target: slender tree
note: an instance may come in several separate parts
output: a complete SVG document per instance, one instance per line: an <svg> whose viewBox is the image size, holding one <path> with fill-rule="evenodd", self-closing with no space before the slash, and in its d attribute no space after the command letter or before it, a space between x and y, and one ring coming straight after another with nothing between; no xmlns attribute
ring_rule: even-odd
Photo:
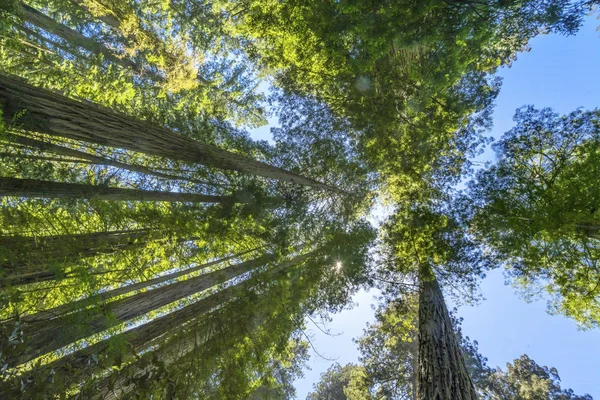
<svg viewBox="0 0 600 400"><path fill-rule="evenodd" d="M143 69L134 62L125 57L114 52L103 45L56 21L27 4L21 3L20 7L21 15L25 21L61 38L67 42L80 47L94 54L101 55L111 62L124 68L129 68L138 73L142 73ZM155 76L156 79L160 78Z"/></svg>
<svg viewBox="0 0 600 400"><path fill-rule="evenodd" d="M21 364L41 355L58 349L68 344L83 338L103 331L111 327L143 315L149 312L222 283L251 271L275 259L274 255L266 255L215 271L172 283L98 306L91 309L85 309L52 319L50 323L46 321L29 322L20 326L26 348L14 360L6 359L10 366Z"/></svg>
<svg viewBox="0 0 600 400"><path fill-rule="evenodd" d="M64 156L71 157L78 161L72 162L80 162L77 160L84 160L94 164L118 168L137 173L153 176L164 179L173 180L188 181L192 183L215 185L208 182L180 175L168 174L153 170L142 165L138 165L122 162L105 157L101 157L96 155L51 143L47 141L39 140L33 138L20 135L8 134L7 132L6 136L11 143L15 143L26 146L29 148Z"/></svg>
<svg viewBox="0 0 600 400"><path fill-rule="evenodd" d="M202 270L240 257L248 253L258 250L257 248L240 253L188 268L182 268L178 271L153 278L129 285L125 285L115 289L101 292L83 299L70 302L54 308L38 312L34 314L23 316L19 319L23 323L30 323L48 321L66 314L82 310L91 305L95 305L99 302L108 300L134 291L138 291L144 289L177 279Z"/></svg>
<svg viewBox="0 0 600 400"><path fill-rule="evenodd" d="M224 308L225 315L230 315L235 319L243 317L234 310L243 308L246 301L243 296L237 300L242 291L262 282L268 283L270 279L289 267L298 265L316 254L314 251L279 263L275 266L197 301L119 334L110 338L85 347L34 370L30 373L20 377L14 377L12 382L0 386L0 393L9 393L29 381L48 389L52 386L47 381L49 371L54 371L57 378L62 379L67 379L67 385L84 379L95 371L100 371L104 368L119 365L127 358L133 355L128 352L124 352L122 346L114 346L113 343L124 343L136 353L180 331L185 324L197 319L202 320L202 316L216 307L234 301L231 305ZM173 351L173 346L164 348L165 352ZM119 379L126 383L126 375L121 375ZM192 331L192 335L199 334L207 331L203 330L198 332ZM28 380L27 375L39 378ZM36 389L34 385L31 389L34 394ZM131 368L140 368L134 364ZM96 362L90 363L94 358ZM186 340L191 340L185 335Z"/></svg>
<svg viewBox="0 0 600 400"><path fill-rule="evenodd" d="M0 177L0 196L28 197L39 198L91 198L99 200L128 201L154 201L177 202L206 203L213 203L236 202L235 196L223 196L189 193L167 192L136 189L117 188L113 187L72 183L67 183L27 179Z"/></svg>
<svg viewBox="0 0 600 400"><path fill-rule="evenodd" d="M50 279L56 276L56 271L48 267L53 264L72 262L85 257L89 257L101 254L108 254L124 250L137 248L146 244L150 240L159 240L161 235L146 229L136 229L127 231L96 232L79 234L29 237L25 236L4 236L0 237L1 252L0 257L3 272L2 283L21 284L36 281Z"/></svg>
<svg viewBox="0 0 600 400"><path fill-rule="evenodd" d="M142 121L138 121L91 103L72 100L50 91L29 85L20 80L1 75L0 80L0 101L4 111L3 115L6 123L11 123L14 117L25 110L25 115L16 122L26 129L61 137L120 148L168 158L201 164L221 169L238 171L246 173L338 192L338 189L294 173L223 150L215 146L205 144L175 133L164 128L155 126Z"/></svg>

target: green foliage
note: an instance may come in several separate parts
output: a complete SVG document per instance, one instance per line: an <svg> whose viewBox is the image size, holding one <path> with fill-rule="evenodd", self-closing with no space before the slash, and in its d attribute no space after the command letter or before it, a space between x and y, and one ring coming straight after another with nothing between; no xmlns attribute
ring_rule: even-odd
<svg viewBox="0 0 600 400"><path fill-rule="evenodd" d="M468 203L465 207L470 213L474 230L484 243L496 252L517 282L528 288L543 287L553 299L553 310L574 318L584 327L595 327L600 319L598 299L598 240L600 188L595 177L599 172L600 115L598 111L579 110L564 116L559 116L548 109L538 110L530 106L518 110L515 116L516 127L506 133L494 147L501 158L498 163L479 173L476 179L470 186Z"/></svg>
<svg viewBox="0 0 600 400"><path fill-rule="evenodd" d="M226 16L230 34L241 38L246 50L286 92L315 98L329 107L332 113L349 121L352 127L351 138L357 141L357 148L388 188L392 196L401 197L420 188L420 177L434 173L455 176L461 172L467 156L473 152L481 141L479 129L488 125L490 107L498 89L498 82L488 76L500 66L511 62L519 51L524 50L529 39L542 31L575 32L584 13L580 3L567 6L561 1L475 2L407 1L389 2L333 1L314 1L301 3L258 0L217 1L215 7Z"/></svg>
<svg viewBox="0 0 600 400"><path fill-rule="evenodd" d="M466 291L471 300L478 282L490 265L488 246L524 284L540 283L558 297L556 308L590 327L598 321L594 271L598 236L598 112L577 112L561 119L547 111L521 110L518 127L497 146L504 156L498 165L482 173L460 215L447 198L482 145L500 83L493 75L500 66L510 64L535 34L553 32L572 34L589 3L533 0L505 1L328 1L221 0L207 1L32 0L0 4L0 73L103 106L186 137L336 187L333 193L110 146L110 142L66 139L25 127L32 114L3 103L0 112L0 177L78 184L101 191L104 187L230 197L219 204L103 200L93 197L56 198L52 192L27 199L3 187L0 202L0 397L99 396L115 391L129 398L293 399L293 384L308 359L308 344L302 338L306 315L323 317L346 308L355 292L377 281L389 306L378 311L377 320L359 341L363 365L333 366L310 398L362 399L401 398L413 395L416 314L415 283L434 274L445 288ZM454 320L469 371L479 387L513 396L579 396L560 389L554 372L522 358L505 372L491 372L474 344L462 336ZM167 296L149 311L142 306L175 285L262 255L271 260L229 280L180 298ZM381 228L382 246L377 265L373 257L374 229L365 219L376 199L392 203L393 214ZM35 343L52 326L67 335L78 329L77 341L43 355ZM280 121L272 130L274 143L254 142L244 128L265 125L269 110ZM114 304L135 299L119 319L109 311ZM85 324L100 315L99 328ZM201 310L189 316L181 310Z"/></svg>
<svg viewBox="0 0 600 400"><path fill-rule="evenodd" d="M512 364L508 363L506 371L498 369L491 374L488 379L488 387L486 393L483 397L485 399L534 400L590 400L593 398L589 395L575 395L571 389L562 389L560 385L560 380L556 368L541 367L533 360L526 355L522 355L519 359L514 360Z"/></svg>
<svg viewBox="0 0 600 400"><path fill-rule="evenodd" d="M325 372L321 375L321 379L314 387L315 391L308 395L307 400L357 400L362 399L366 400L374 398L369 391L366 382L364 368L353 364L348 364L342 367L338 364L334 364Z"/></svg>

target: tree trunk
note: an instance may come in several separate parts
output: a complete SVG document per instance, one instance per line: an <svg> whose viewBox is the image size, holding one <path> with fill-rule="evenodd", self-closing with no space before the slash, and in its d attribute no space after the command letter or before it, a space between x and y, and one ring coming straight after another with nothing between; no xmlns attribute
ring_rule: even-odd
<svg viewBox="0 0 600 400"><path fill-rule="evenodd" d="M600 239L600 226L597 222L593 222L591 223L584 223L576 224L575 227L577 232L589 238L596 239L596 240Z"/></svg>
<svg viewBox="0 0 600 400"><path fill-rule="evenodd" d="M234 196L224 196L171 192L156 191L135 189L117 188L100 185L95 185L58 182L4 177L0 177L0 196L9 196L35 198L77 198L122 201L150 201L173 202L215 203L238 202Z"/></svg>
<svg viewBox="0 0 600 400"><path fill-rule="evenodd" d="M113 253L120 250L128 249L143 245L149 240L159 238L150 231L145 229L125 231L99 232L81 234L46 236L0 236L0 264L3 270L3 274L0 285L3 286L7 283L16 284L30 283L36 281L38 277L47 277L47 274L56 275L56 271L50 271L48 266L52 264L71 262L82 258L96 255Z"/></svg>
<svg viewBox="0 0 600 400"><path fill-rule="evenodd" d="M147 291L106 304L101 304L91 309L86 309L47 321L41 321L22 325L23 339L27 347L16 358L5 360L11 366L19 365L36 357L55 350L81 339L103 331L111 327L140 316L161 307L212 287L248 272L275 259L274 255L266 255L213 272L177 282Z"/></svg>
<svg viewBox="0 0 600 400"><path fill-rule="evenodd" d="M73 100L51 91L29 85L19 79L0 75L0 103L3 107L3 116L7 124L12 124L14 117L26 110L23 116L15 121L25 129L61 137L109 146L182 161L201 164L211 167L245 173L342 193L344 191L292 172L279 168L223 150L215 146L199 142L161 127L137 120L92 103Z"/></svg>
<svg viewBox="0 0 600 400"><path fill-rule="evenodd" d="M10 141L19 144L44 151L56 154L80 159L88 161L93 164L99 165L110 166L123 169L130 171L153 176L160 178L172 180L180 180L200 184L214 186L221 186L217 184L214 184L191 178L168 174L152 170L143 166L125 163L107 158L94 155L88 153L47 142L17 135L8 135Z"/></svg>
<svg viewBox="0 0 600 400"><path fill-rule="evenodd" d="M96 374L114 365L120 365L120 361L127 361L134 355L187 322L208 312L218 306L235 298L241 288L247 286L247 282L242 282L198 301L190 305L160 317L110 338L96 343L64 356L17 377L9 383L0 381L0 398L12 398L16 395L23 398L23 389L28 388L32 394L38 394L44 391L48 394L56 376L75 384L84 382ZM115 343L126 343L125 347L111 345ZM29 386L39 384L39 388Z"/></svg>
<svg viewBox="0 0 600 400"><path fill-rule="evenodd" d="M419 335L418 376L417 399L422 400L473 400L477 398L473 383L466 368L464 361L441 290L431 268L427 266L422 269L419 279Z"/></svg>
<svg viewBox="0 0 600 400"><path fill-rule="evenodd" d="M218 339L209 335L210 331L209 327L204 322L205 318L203 318L203 322L195 326L189 327L184 331L176 332L179 336L175 337L171 336L165 341L153 350L153 358L156 357L165 366L173 364L189 353L206 343L209 338ZM139 376L153 366L142 361L140 362L135 362L119 371L113 376L108 375L101 380L94 388L95 393L90 399L99 400L119 399L127 396L127 394L135 390L136 386L129 383L130 376ZM266 275L271 276L291 266L296 265L319 252L319 250L297 257L280 265L276 268L267 272ZM238 319L239 323L243 324L242 329L247 329L248 320L252 320L263 311L254 309L250 316L242 316ZM235 311L237 307L232 307L230 313ZM236 294L240 291L236 289ZM224 332L224 334L229 334L229 332Z"/></svg>
<svg viewBox="0 0 600 400"><path fill-rule="evenodd" d="M117 31L122 35L128 45L129 50L144 54L150 52L163 58L162 66L167 69L166 74L169 75L169 66L176 66L178 67L192 63L192 60L186 58L186 56L169 50L165 42L150 29L146 29L141 21L136 17L135 12L131 9L127 11L111 9L111 5L106 3L101 4L105 12L100 11L99 7L88 0L70 0L71 3L80 9L92 15ZM205 84L211 83L200 75L197 70L190 71L187 78L200 81ZM135 25L134 33L122 30L122 20ZM153 79L156 80L154 74Z"/></svg>
<svg viewBox="0 0 600 400"><path fill-rule="evenodd" d="M164 275L148 280L125 286L93 295L84 299L78 300L47 310L24 316L20 318L21 323L30 323L46 321L57 318L66 314L81 310L87 307L96 305L100 302L125 294L143 289L185 276L189 274L242 256L259 249L258 248L250 250L196 266L191 268L187 268L173 273Z"/></svg>
<svg viewBox="0 0 600 400"><path fill-rule="evenodd" d="M10 397L11 390L22 396L23 388L27 388L31 383L40 385L41 390L48 390L54 381L54 376L61 377L75 384L84 381L110 367L132 359L134 355L179 331L188 323L198 319L217 307L236 299L242 290L246 290L258 282L265 281L291 266L295 266L315 255L319 251L314 251L281 263L277 266L218 292L196 302L117 335L88 346L82 349L64 356L47 364L39 366L34 370L16 378L9 384L0 384L0 395ZM128 351L123 353L123 346L111 346L115 342L124 344ZM31 378L33 374L40 377L41 382ZM236 310L235 303L231 303L231 307L226 309Z"/></svg>
<svg viewBox="0 0 600 400"><path fill-rule="evenodd" d="M22 15L25 21L42 29L51 34L53 34L76 46L78 46L96 55L103 55L107 60L124 68L128 68L138 73L142 73L143 69L134 62L126 58L120 56L103 45L56 21L35 9L21 2Z"/></svg>
<svg viewBox="0 0 600 400"><path fill-rule="evenodd" d="M144 247L151 241L159 241L168 239L163 232L154 233L148 230L139 229L130 231L114 232L99 232L87 234L54 236L31 237L13 236L0 237L0 249L4 250L0 257L0 265L4 270L4 274L0 279L0 287L22 285L38 282L72 277L80 271L70 271L67 275L50 267L54 266L71 263L83 258L96 256L102 254L112 254L123 251L128 251ZM84 269L85 273L92 275L116 272L109 269ZM178 238L177 243L199 239L194 237Z"/></svg>

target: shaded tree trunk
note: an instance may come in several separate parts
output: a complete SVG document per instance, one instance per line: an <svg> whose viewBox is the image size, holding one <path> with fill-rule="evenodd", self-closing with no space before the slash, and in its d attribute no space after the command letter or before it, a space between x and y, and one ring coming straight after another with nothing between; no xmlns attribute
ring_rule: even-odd
<svg viewBox="0 0 600 400"><path fill-rule="evenodd" d="M576 224L575 227L577 232L590 238L595 239L600 239L600 226L598 223L594 222L592 223L588 223Z"/></svg>
<svg viewBox="0 0 600 400"><path fill-rule="evenodd" d="M188 193L168 192L134 189L116 188L107 186L57 182L31 179L24 179L4 177L0 177L0 196L7 196L41 198L78 198L121 201L151 201L174 202L215 203L236 202L236 198L232 196L222 196Z"/></svg>
<svg viewBox="0 0 600 400"><path fill-rule="evenodd" d="M160 178L172 180L180 180L200 184L214 186L222 186L220 185L177 175L168 174L152 170L143 166L125 163L107 158L94 155L81 151L39 140L27 137L16 135L7 135L11 142L60 155L66 156L88 161L93 164L99 165L110 166L123 169L130 171L153 176Z"/></svg>
<svg viewBox="0 0 600 400"><path fill-rule="evenodd" d="M13 117L26 110L23 116L15 122L25 129L65 138L99 144L187 162L196 163L220 169L230 170L342 193L346 192L295 173L224 150L212 145L199 142L164 128L152 125L146 122L136 120L93 103L77 101L48 90L32 86L17 78L0 75L0 103L3 107L3 115L7 124L12 124Z"/></svg>
<svg viewBox="0 0 600 400"><path fill-rule="evenodd" d="M108 25L120 31L120 25L121 25L120 21L116 16L109 14L103 14L96 17ZM69 1L83 10L84 10L94 16L94 14L86 5L87 2L83 0L69 0Z"/></svg>
<svg viewBox="0 0 600 400"><path fill-rule="evenodd" d="M247 251L206 263L190 268L183 269L173 273L160 276L155 278L107 291L102 292L92 296L33 314L24 316L20 318L21 323L30 323L48 321L66 314L81 310L90 306L96 305L100 302L125 294L176 279L194 272L240 257L258 249L252 249Z"/></svg>
<svg viewBox="0 0 600 400"><path fill-rule="evenodd" d="M39 390L48 390L56 381L55 377L66 379L74 384L88 380L91 376L115 365L119 365L133 358L139 352L170 337L185 327L191 322L198 319L214 309L232 301L239 297L240 293L250 288L258 282L265 281L290 267L295 266L315 255L319 251L314 251L280 263L275 267L229 287L196 302L105 340L96 343L64 356L13 379L10 383L0 384L0 395L10 397L11 392L23 396L23 388L28 388L36 394L36 388L29 385L39 385ZM125 345L129 352L124 353L121 346L111 346L115 342ZM236 310L235 302L224 310Z"/></svg>
<svg viewBox="0 0 600 400"><path fill-rule="evenodd" d="M205 317L201 322L178 332L176 336L169 337L153 350L152 358L158 359L162 365L167 366L178 361L196 349L210 346L206 341L219 339L210 325L205 322ZM135 362L114 374L114 376L109 375L99 381L94 387L94 392L91 398L100 400L119 399L136 389L136 384L130 384L130 376L139 376L153 367L153 363L149 363L144 360ZM262 317L263 310L253 308L249 315L236 316L230 323L237 323L238 327L232 327L232 329L243 335L251 327L247 326L259 315ZM267 272L265 276L272 276L285 269L298 264L319 252L318 250L283 263L274 269ZM225 313L236 313L237 307L226 308ZM233 333L221 327L218 333L226 335ZM214 319L219 319L218 314ZM218 356L218 353L211 356ZM202 355L206 357L207 353Z"/></svg>
<svg viewBox="0 0 600 400"><path fill-rule="evenodd" d="M54 279L58 273L49 266L71 262L86 257L102 254L109 254L122 250L135 248L146 244L150 240L162 237L146 229L125 231L99 232L81 234L44 236L0 236L0 264L4 273L0 281L0 287L9 284L13 285L31 283L36 281Z"/></svg>
<svg viewBox="0 0 600 400"><path fill-rule="evenodd" d="M419 332L418 377L417 396L418 400L473 400L477 399L473 383L468 373L440 287L430 266L422 267L419 279Z"/></svg>
<svg viewBox="0 0 600 400"><path fill-rule="evenodd" d="M123 251L129 251L147 246L150 241L168 240L167 234L160 232L155 233L149 230L134 231L112 232L105 233L101 232L87 234L55 236L32 237L10 236L0 238L0 244L3 239L5 243L14 242L1 249L4 253L0 252L0 264L4 269L4 274L0 279L0 287L22 285L44 281L70 278L78 274L104 274L116 271L109 269L84 268L66 273L57 268L84 258L96 256L102 254L113 254ZM18 243L23 239L36 245L35 247L26 245L27 252L14 243ZM195 237L178 238L175 242L179 243L199 239ZM55 238L56 243L52 244L47 242L47 238ZM97 242L90 241L97 238Z"/></svg>
<svg viewBox="0 0 600 400"><path fill-rule="evenodd" d="M195 303L105 340L96 343L64 356L15 378L10 382L0 382L0 397L12 398L11 395L23 396L22 388L26 388L32 393L38 394L44 392L49 393L50 389L55 382L52 376L57 376L75 384L86 381L95 373L100 373L104 370L127 360L156 341L168 335L174 330L193 319L201 316L218 306L233 299L243 287L247 286L247 282L243 282L200 300ZM115 342L126 344L127 352L123 352L123 347L111 345Z"/></svg>
<svg viewBox="0 0 600 400"><path fill-rule="evenodd" d="M24 341L26 348L16 358L5 360L10 366L19 365L45 353L53 351L85 337L98 333L118 324L143 315L153 310L202 291L239 276L276 259L275 255L265 255L260 257L213 272L149 290L106 304L101 304L94 308L82 310L47 321L32 322L21 326Z"/></svg>

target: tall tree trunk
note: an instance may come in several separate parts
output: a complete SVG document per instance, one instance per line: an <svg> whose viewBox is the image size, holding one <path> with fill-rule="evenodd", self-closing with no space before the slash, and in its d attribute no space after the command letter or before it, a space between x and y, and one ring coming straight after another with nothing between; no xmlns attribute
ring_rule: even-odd
<svg viewBox="0 0 600 400"><path fill-rule="evenodd" d="M242 256L259 249L257 248L206 263L190 268L186 268L176 272L133 284L124 286L119 288L102 292L83 299L74 301L51 309L24 316L20 318L21 323L38 323L44 321L48 321L66 314L81 310L87 307L96 305L100 302L125 294L143 289L185 276L191 273L199 271L221 263L223 263Z"/></svg>
<svg viewBox="0 0 600 400"><path fill-rule="evenodd" d="M15 122L22 125L24 129L61 137L109 146L182 161L201 164L220 169L231 170L332 191L340 193L344 191L292 172L223 150L215 146L199 142L164 128L152 125L146 122L136 120L93 103L76 101L51 91L29 85L20 79L0 75L0 103L4 109L3 116L7 124L13 123L13 118L26 110L24 115Z"/></svg>
<svg viewBox="0 0 600 400"><path fill-rule="evenodd" d="M267 281L289 267L295 266L318 253L319 249L280 263L276 266L198 301L110 338L96 343L64 356L13 379L10 383L0 383L0 397L5 396L10 398L10 393L16 393L22 396L22 389L32 383L39 384L41 389L47 389L54 381L54 376L66 379L74 384L87 380L91 376L113 366L129 360L137 353L163 340L180 331L187 324L202 317L208 312L237 298L241 291L248 289L258 282ZM113 341L124 345L129 351L124 353L121 346L112 346ZM229 310L236 310L235 303L231 303ZM33 375L40 377L40 382L29 377Z"/></svg>
<svg viewBox="0 0 600 400"><path fill-rule="evenodd" d="M117 54L103 45L62 24L57 22L51 18L24 3L21 3L21 13L25 21L42 29L51 34L53 34L76 46L78 46L96 55L103 55L107 60L124 68L128 68L138 73L142 73L143 69L134 62Z"/></svg>
<svg viewBox="0 0 600 400"><path fill-rule="evenodd" d="M180 180L200 184L214 186L222 186L191 178L159 172L143 166L125 163L111 159L94 155L81 151L39 140L23 136L9 134L8 137L11 142L20 144L32 148L56 154L75 158L88 161L93 164L99 165L110 166L123 169L130 171L153 176L160 178L172 180Z"/></svg>
<svg viewBox="0 0 600 400"><path fill-rule="evenodd" d="M101 232L87 234L54 236L30 237L13 236L0 237L0 248L4 253L0 255L0 265L3 269L4 274L0 279L0 287L22 285L44 281L70 278L78 274L104 274L116 271L109 269L86 269L71 271L64 273L56 269L57 265L69 264L83 258L96 256L102 254L112 254L123 251L128 251L144 247L151 241L161 241L169 239L163 231L155 233L148 230L112 232L105 233ZM195 237L177 238L176 243L180 243L199 239ZM5 247L1 246L2 241L6 242ZM22 247L24 239L26 246ZM31 243L36 245L27 245Z"/></svg>
<svg viewBox="0 0 600 400"><path fill-rule="evenodd" d="M170 336L153 350L153 358L157 358L165 366L173 364L194 350L206 344L207 340L214 339L219 340L214 335L210 335L211 327L204 323L205 317L202 322L183 330L179 329L176 337ZM139 362L134 362L112 376L105 376L94 388L95 394L90 398L101 400L118 399L135 390L137 386L130 384L130 376L139 376L153 367L143 360ZM319 250L297 257L280 265L273 270L268 271L267 275L273 275L291 266L297 265L320 251ZM250 320L261 314L261 310L253 309L251 315L235 318L241 325L242 330L248 329L248 316ZM236 307L232 307L230 312L235 312ZM222 333L229 334L227 331Z"/></svg>
<svg viewBox="0 0 600 400"><path fill-rule="evenodd" d="M81 258L102 254L109 254L121 250L133 248L146 244L148 240L156 239L160 237L146 229L125 231L99 232L80 234L45 236L0 236L0 264L4 273L0 281L0 287L9 283L13 285L29 283L39 280L46 280L56 275L56 271L52 270L49 265L72 262Z"/></svg>
<svg viewBox="0 0 600 400"><path fill-rule="evenodd" d="M44 391L48 392L54 382L53 375L75 384L84 382L95 374L129 359L136 354L161 338L167 336L174 330L193 319L201 316L218 306L235 298L241 288L247 286L248 282L242 282L207 297L185 307L107 339L88 346L66 355L15 378L10 382L0 382L0 398L11 398L16 395L23 397L22 388L28 388L31 393L38 394ZM120 346L111 346L115 342L125 345L126 351ZM31 384L40 386L31 388Z"/></svg>
<svg viewBox="0 0 600 400"><path fill-rule="evenodd" d="M234 196L222 196L187 193L155 191L135 189L115 188L106 186L46 181L41 180L0 177L0 196L7 196L41 198L78 198L121 201L150 201L173 202L214 203L238 202Z"/></svg>
<svg viewBox="0 0 600 400"><path fill-rule="evenodd" d="M418 375L417 398L421 400L473 400L477 398L473 383L468 373L441 290L432 270L429 266L423 266L420 272L419 283L419 334Z"/></svg>
<svg viewBox="0 0 600 400"><path fill-rule="evenodd" d="M19 365L36 357L60 348L78 340L102 331L171 303L202 291L239 276L276 259L275 255L266 255L213 272L149 290L115 301L105 304L101 304L91 309L86 309L47 321L42 321L23 324L21 328L26 348L16 358L5 360L11 366Z"/></svg>

